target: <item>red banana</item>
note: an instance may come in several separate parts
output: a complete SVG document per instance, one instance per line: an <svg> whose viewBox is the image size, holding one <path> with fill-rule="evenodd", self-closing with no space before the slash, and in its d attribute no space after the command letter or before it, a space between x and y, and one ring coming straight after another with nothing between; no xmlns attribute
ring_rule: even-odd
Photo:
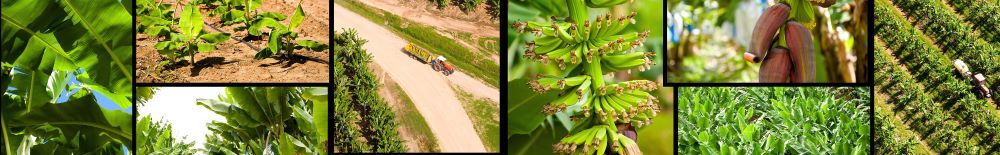
<svg viewBox="0 0 1000 155"><path fill-rule="evenodd" d="M810 31L805 27L799 23L794 21L789 21L787 24L785 34L786 43L788 47L794 70L791 78L793 83L806 83L815 81L815 66L814 49Z"/></svg>
<svg viewBox="0 0 1000 155"><path fill-rule="evenodd" d="M783 3L779 3L779 4L768 7L758 20L753 30L751 43L749 51L743 54L744 59L753 63L757 63L761 62L774 39L777 31L781 26L785 24L789 14L790 7Z"/></svg>
<svg viewBox="0 0 1000 155"><path fill-rule="evenodd" d="M783 83L788 82L789 77L791 73L792 69L791 59L788 54L788 49L780 47L771 48L767 56L763 61L760 68L759 75L759 83Z"/></svg>

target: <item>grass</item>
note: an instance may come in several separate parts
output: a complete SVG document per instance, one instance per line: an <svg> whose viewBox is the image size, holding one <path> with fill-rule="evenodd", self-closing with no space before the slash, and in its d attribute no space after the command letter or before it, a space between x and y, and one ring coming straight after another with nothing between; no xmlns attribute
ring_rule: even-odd
<svg viewBox="0 0 1000 155"><path fill-rule="evenodd" d="M475 128L487 150L491 152L499 152L500 147L499 145L500 141L499 116L499 108L497 103L485 98L479 98L468 92L458 87L453 86L452 89L456 91L459 95L459 100L463 103L463 107L473 121Z"/></svg>
<svg viewBox="0 0 1000 155"><path fill-rule="evenodd" d="M445 56L449 62L463 72L488 84L495 88L499 88L499 65L490 59L479 55L457 43L453 40L440 34L432 27L422 24L404 19L392 13L368 6L355 0L343 0L334 2L366 18L375 23L380 24L394 32L397 35L411 42L436 54Z"/></svg>
<svg viewBox="0 0 1000 155"><path fill-rule="evenodd" d="M484 52L489 53L495 54L499 55L500 47L499 38L497 37L486 37L482 38L479 38L477 44L485 50Z"/></svg>
<svg viewBox="0 0 1000 155"><path fill-rule="evenodd" d="M406 127L405 129L418 136L422 141L420 150L424 150L432 152L440 152L440 148L438 147L437 140L423 116L419 112L411 100L398 84L392 83L389 90L398 95L403 103L403 108L397 109L400 113L398 120L401 125Z"/></svg>

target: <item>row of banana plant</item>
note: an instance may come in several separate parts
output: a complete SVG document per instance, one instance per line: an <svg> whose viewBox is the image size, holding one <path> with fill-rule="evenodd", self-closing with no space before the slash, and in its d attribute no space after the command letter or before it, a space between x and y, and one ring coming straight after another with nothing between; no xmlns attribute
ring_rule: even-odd
<svg viewBox="0 0 1000 155"><path fill-rule="evenodd" d="M996 16L996 12L1000 12L1000 2L993 0L949 0L947 1L954 8L964 16L966 21L974 25L973 28L979 31L985 39L996 45L1000 45L1000 31L995 31L1000 29L1000 16Z"/></svg>
<svg viewBox="0 0 1000 155"><path fill-rule="evenodd" d="M1000 48L995 47L987 42L980 34L973 30L973 26L963 22L961 15L951 11L948 5L941 1L935 0L894 0L893 2L907 15L915 19L915 24L920 26L926 36L935 39L937 44L942 47L942 51L954 59L962 59L969 64L970 69L974 72L982 72L988 79L989 88L997 88L1000 84L1000 68L1000 64L996 63L1000 58ZM996 29L988 29L984 34L995 33ZM993 101L1000 101L1000 96L994 94Z"/></svg>
<svg viewBox="0 0 1000 155"><path fill-rule="evenodd" d="M343 31L334 31L334 63L335 70L340 73L335 75L335 84L340 92L337 98L337 116L334 121L334 127L338 133L345 133L336 135L334 145L339 152L407 152L406 148L398 134L394 113L378 94L379 80L368 66L372 59L371 55L361 47L368 41L358 37L355 30L350 29ZM355 115L360 115L360 120L354 119ZM362 137L367 141L358 141ZM357 129L354 124L358 125Z"/></svg>
<svg viewBox="0 0 1000 155"><path fill-rule="evenodd" d="M978 134L976 139L983 139L994 146L998 146L997 135L1000 131L1000 119L995 106L983 100L978 100L975 95L968 91L971 88L968 83L957 77L951 64L951 60L936 47L908 22L906 22L904 17L896 11L888 0L877 0L876 4L880 6L875 8L875 14L884 18L875 21L876 35L887 43L887 48L892 49L901 62L923 83L928 86L925 90L932 94L937 94L932 98L935 102L948 103L945 107L951 107L955 109L953 115L965 124L972 125L976 131L988 131L989 134Z"/></svg>
<svg viewBox="0 0 1000 155"><path fill-rule="evenodd" d="M327 49L327 45L314 40L304 39L299 39L296 29L306 17L302 9L300 0L291 17L275 12L258 12L263 0L197 0L182 5L178 2L172 3L153 0L141 0L137 3L139 16L139 26L137 30L153 38L165 37L166 39L157 43L154 47L167 60L160 62L161 66L179 63L179 58L190 55L190 63L195 63L194 55L198 53L207 53L216 50L216 44L224 42L232 36L228 33L210 33L203 29L204 22L200 8L210 8L209 16L218 16L221 21L217 21L225 26L236 24L242 24L234 30L246 31L250 37L257 38L264 36L266 30L270 30L267 34L268 38L266 46L255 54L254 59L264 59L278 54L282 60L290 58L294 55L293 51L297 49L306 49L314 51L323 51ZM174 11L184 6L179 17L173 17ZM286 19L290 19L287 24L280 23Z"/></svg>
<svg viewBox="0 0 1000 155"><path fill-rule="evenodd" d="M226 121L214 121L208 124L208 129L213 132L206 136L205 152L209 154L280 154L284 155L305 154L327 154L327 126L328 88L267 87L227 87L224 94L215 99L198 99L196 103L226 118Z"/></svg>
<svg viewBox="0 0 1000 155"><path fill-rule="evenodd" d="M920 133L936 133L934 134L925 134L924 140L936 151L941 152L963 152L967 153L980 151L980 146L973 145L969 145L968 141L971 141L969 131L958 127L955 123L956 118L940 108L942 104L932 101L933 96L928 94L920 83L901 66L892 60L893 59L887 51L878 46L875 61L875 65L880 66L887 66L876 68L876 71L880 73L875 75L876 81L880 82L874 87L881 93L896 97L889 103L885 103L892 105L894 111L901 113L918 123L911 123L910 128L915 130ZM894 133L889 135L876 135L876 150L890 150L893 148L884 148L892 143L889 141L877 141L885 137L896 137ZM876 45L881 45L877 40ZM955 141L957 140L969 140L967 141ZM884 128L884 126L879 126L879 128Z"/></svg>
<svg viewBox="0 0 1000 155"><path fill-rule="evenodd" d="M3 36L0 57L2 72L0 76L0 108L2 112L2 142L0 150L5 154L121 154L129 150L134 150L132 116L123 110L132 107L133 39L131 32L121 29L132 29L130 8L124 6L132 6L133 0L51 0L25 1L3 0L0 26ZM106 98L108 104L100 105L97 98Z"/></svg>
<svg viewBox="0 0 1000 155"><path fill-rule="evenodd" d="M916 149L919 144L916 137L906 136L897 132L904 132L896 130L900 128L893 124L892 112L883 112L883 110L876 110L875 120L874 124L875 124L874 146L876 154L916 154L918 153L929 154L929 152L920 152Z"/></svg>

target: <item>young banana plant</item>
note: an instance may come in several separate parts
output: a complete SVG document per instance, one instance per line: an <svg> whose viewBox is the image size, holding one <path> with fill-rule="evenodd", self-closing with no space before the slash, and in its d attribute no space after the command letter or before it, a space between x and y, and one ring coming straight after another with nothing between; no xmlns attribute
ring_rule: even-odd
<svg viewBox="0 0 1000 155"><path fill-rule="evenodd" d="M278 20L268 19L263 19L263 23L258 23L258 25L265 26L271 29L271 31L268 42L266 47L257 53L254 58L259 60L269 57L275 54L280 54L283 58L287 58L291 57L293 50L304 48L315 51L322 51L328 48L328 46L317 41L305 39L297 40L298 36L298 32L292 31L301 23L305 16L301 6L301 0L300 3L297 7L287 26L279 23ZM251 28L252 31L255 28Z"/></svg>
<svg viewBox="0 0 1000 155"><path fill-rule="evenodd" d="M200 13L197 8L190 4L187 4L184 8L178 24L178 26L181 30L179 34L172 34L170 40L158 43L154 45L160 55L164 55L171 60L161 62L160 65L167 65L175 63L179 57L190 56L191 60L190 63L195 64L194 55L197 53L206 53L215 50L215 43L223 42L229 38L229 34L223 33L208 33L203 30L203 21Z"/></svg>
<svg viewBox="0 0 1000 155"><path fill-rule="evenodd" d="M561 77L542 77L529 83L532 89L539 92L549 91L554 89L562 92L559 97L544 107L543 111L547 114L566 111L568 106L581 105L582 112L574 114L574 126L568 135L553 146L556 153L575 154L604 154L608 152L616 152L620 154L640 154L633 139L624 135L625 131L620 131L617 126L623 125L639 127L651 123L650 119L654 117L659 109L656 103L657 99L648 92L656 89L660 86L654 82L646 80L635 80L616 83L604 80L604 74L620 71L630 71L636 69L643 71L650 68L654 63L649 59L655 53L639 52L632 50L642 45L649 32L621 32L630 24L634 24L635 12L625 16L604 15L592 20L587 19L587 7L609 7L625 3L628 0L564 0L569 7L569 21L560 21L555 16L544 22L516 22L511 26L523 33L528 32L534 34L536 39L526 43L527 50L524 55L528 59L533 59L546 63L555 62L564 72Z"/></svg>
<svg viewBox="0 0 1000 155"><path fill-rule="evenodd" d="M170 26L176 24L176 19L172 16L174 12L170 8L170 4L163 3L152 0L136 0L138 19L139 20L137 30L146 34L150 37L158 37L163 36L168 37L171 32Z"/></svg>

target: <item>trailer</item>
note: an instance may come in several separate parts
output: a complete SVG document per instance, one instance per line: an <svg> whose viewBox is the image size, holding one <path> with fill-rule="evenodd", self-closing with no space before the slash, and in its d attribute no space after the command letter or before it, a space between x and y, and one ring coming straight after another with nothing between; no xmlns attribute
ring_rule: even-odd
<svg viewBox="0 0 1000 155"><path fill-rule="evenodd" d="M404 48L404 51L413 58L418 60L425 64L429 64L435 71L441 72L447 76L454 72L454 68L450 64L446 63L447 59L443 56L434 54L428 51L418 47L412 43L408 43Z"/></svg>
<svg viewBox="0 0 1000 155"><path fill-rule="evenodd" d="M964 78L969 79L972 84L974 88L974 92L983 97L987 98L991 98L991 92L986 86L985 76L980 73L976 74L970 71L968 65L961 60L956 59L954 62L954 65L956 69Z"/></svg>

